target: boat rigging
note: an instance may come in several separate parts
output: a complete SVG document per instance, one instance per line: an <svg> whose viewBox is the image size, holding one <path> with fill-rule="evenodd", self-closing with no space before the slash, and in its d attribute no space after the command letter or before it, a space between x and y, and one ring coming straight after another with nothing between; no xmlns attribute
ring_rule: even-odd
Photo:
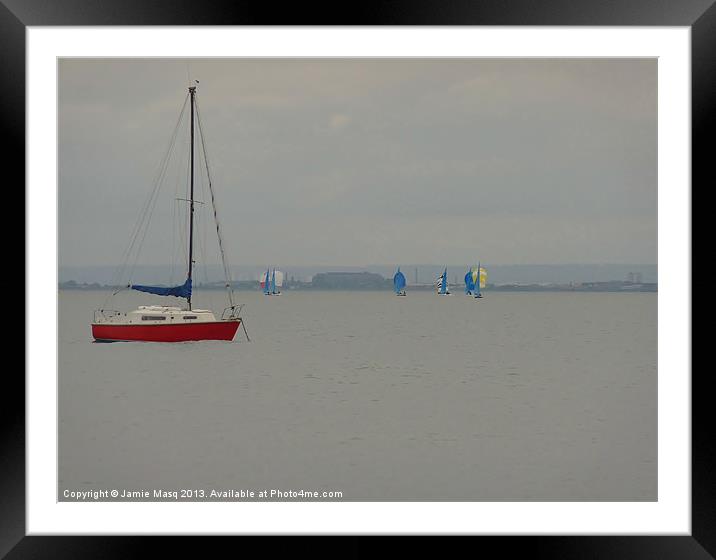
<svg viewBox="0 0 716 560"><path fill-rule="evenodd" d="M189 115L189 184L188 213L189 219L187 253L187 274L183 284L170 287L128 283L125 288L160 296L171 296L187 300L186 308L162 305L139 306L136 310L127 313L103 308L96 311L91 331L96 341L139 341L176 342L206 340L232 340L240 324L248 340L245 323L241 316L242 306L234 303L229 266L225 254L218 215L215 193L212 183L201 120L196 99L196 84L188 87ZM193 284L195 232L195 205L202 202L195 200L195 161L196 137L195 122L197 127L206 173L229 304L218 320L212 311L194 308L192 300ZM148 200L139 217L119 272L121 276L132 252L136 251L130 277L133 273L156 200L161 182L166 172L178 131L187 103L186 97L167 153L161 164L158 178ZM112 295L116 295L120 290L115 290Z"/></svg>

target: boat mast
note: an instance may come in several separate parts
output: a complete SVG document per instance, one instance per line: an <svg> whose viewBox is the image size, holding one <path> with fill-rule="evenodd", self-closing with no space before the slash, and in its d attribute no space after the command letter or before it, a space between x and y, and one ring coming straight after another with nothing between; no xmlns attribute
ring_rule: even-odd
<svg viewBox="0 0 716 560"><path fill-rule="evenodd" d="M192 279L193 257L193 233L194 211L194 110L196 86L189 87L190 101L190 197L189 238L188 261L188 280ZM189 311L191 309L191 295L187 298Z"/></svg>
<svg viewBox="0 0 716 560"><path fill-rule="evenodd" d="M481 286L481 264L479 260L478 262L477 275L476 286L476 290L475 297L479 297L480 293L481 294L480 290Z"/></svg>

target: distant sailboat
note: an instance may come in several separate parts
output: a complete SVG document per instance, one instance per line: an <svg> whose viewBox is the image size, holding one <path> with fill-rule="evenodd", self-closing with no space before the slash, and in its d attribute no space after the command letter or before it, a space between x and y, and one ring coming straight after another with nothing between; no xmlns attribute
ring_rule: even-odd
<svg viewBox="0 0 716 560"><path fill-rule="evenodd" d="M474 295L475 298L481 298L483 297L481 289L486 286L487 274L486 270L478 263L477 269L473 271L473 277L475 286Z"/></svg>
<svg viewBox="0 0 716 560"><path fill-rule="evenodd" d="M283 279L283 274L278 270L278 274L281 278L277 278L277 272L275 268L273 270L271 282L271 295L280 295L281 291L277 289L283 284L279 281Z"/></svg>
<svg viewBox="0 0 716 560"><path fill-rule="evenodd" d="M394 283L394 288L396 295L401 296L406 296L405 285L406 287L406 280L404 274L400 270L399 266L398 269L393 279Z"/></svg>
<svg viewBox="0 0 716 560"><path fill-rule="evenodd" d="M262 274L262 278L261 287L262 285L264 295L271 295L271 290L270 271L267 267L267 270L263 276Z"/></svg>
<svg viewBox="0 0 716 560"><path fill-rule="evenodd" d="M450 295L448 283L447 266L441 275L437 280L435 284L437 293L440 295Z"/></svg>
<svg viewBox="0 0 716 560"><path fill-rule="evenodd" d="M270 268L264 273L262 273L260 281L260 286L265 296L266 295L281 295L280 287L283 285L283 273L279 270L273 269L272 272Z"/></svg>

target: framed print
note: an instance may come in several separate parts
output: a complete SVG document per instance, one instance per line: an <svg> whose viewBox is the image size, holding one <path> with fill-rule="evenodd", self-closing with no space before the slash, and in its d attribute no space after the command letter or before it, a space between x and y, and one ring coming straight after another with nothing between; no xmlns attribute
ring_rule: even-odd
<svg viewBox="0 0 716 560"><path fill-rule="evenodd" d="M18 559L27 555L120 556L151 546L137 535L479 535L497 550L551 557L708 557L713 554L713 443L704 373L691 368L691 183L711 179L705 138L713 121L716 9L705 1L665 8L658 3L626 2L613 12L598 6L546 2L540 5L387 3L342 22L324 14L270 14L241 4L198 6L60 4L4 1L0 7L5 99L2 119L11 141L8 163L26 185L26 379L16 378L19 409L6 408L3 452L2 552ZM345 551L357 555L372 545L353 537Z"/></svg>

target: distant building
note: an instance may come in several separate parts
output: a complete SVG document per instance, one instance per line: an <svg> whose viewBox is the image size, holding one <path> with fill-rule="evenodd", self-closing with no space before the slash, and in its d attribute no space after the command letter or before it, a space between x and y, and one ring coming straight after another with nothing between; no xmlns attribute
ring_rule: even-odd
<svg viewBox="0 0 716 560"><path fill-rule="evenodd" d="M642 282L642 273L640 272L628 272L627 282L633 284L641 284Z"/></svg>
<svg viewBox="0 0 716 560"><path fill-rule="evenodd" d="M393 285L382 276L378 274L367 272L325 272L314 275L312 281L312 288L316 289L361 290L388 289Z"/></svg>

